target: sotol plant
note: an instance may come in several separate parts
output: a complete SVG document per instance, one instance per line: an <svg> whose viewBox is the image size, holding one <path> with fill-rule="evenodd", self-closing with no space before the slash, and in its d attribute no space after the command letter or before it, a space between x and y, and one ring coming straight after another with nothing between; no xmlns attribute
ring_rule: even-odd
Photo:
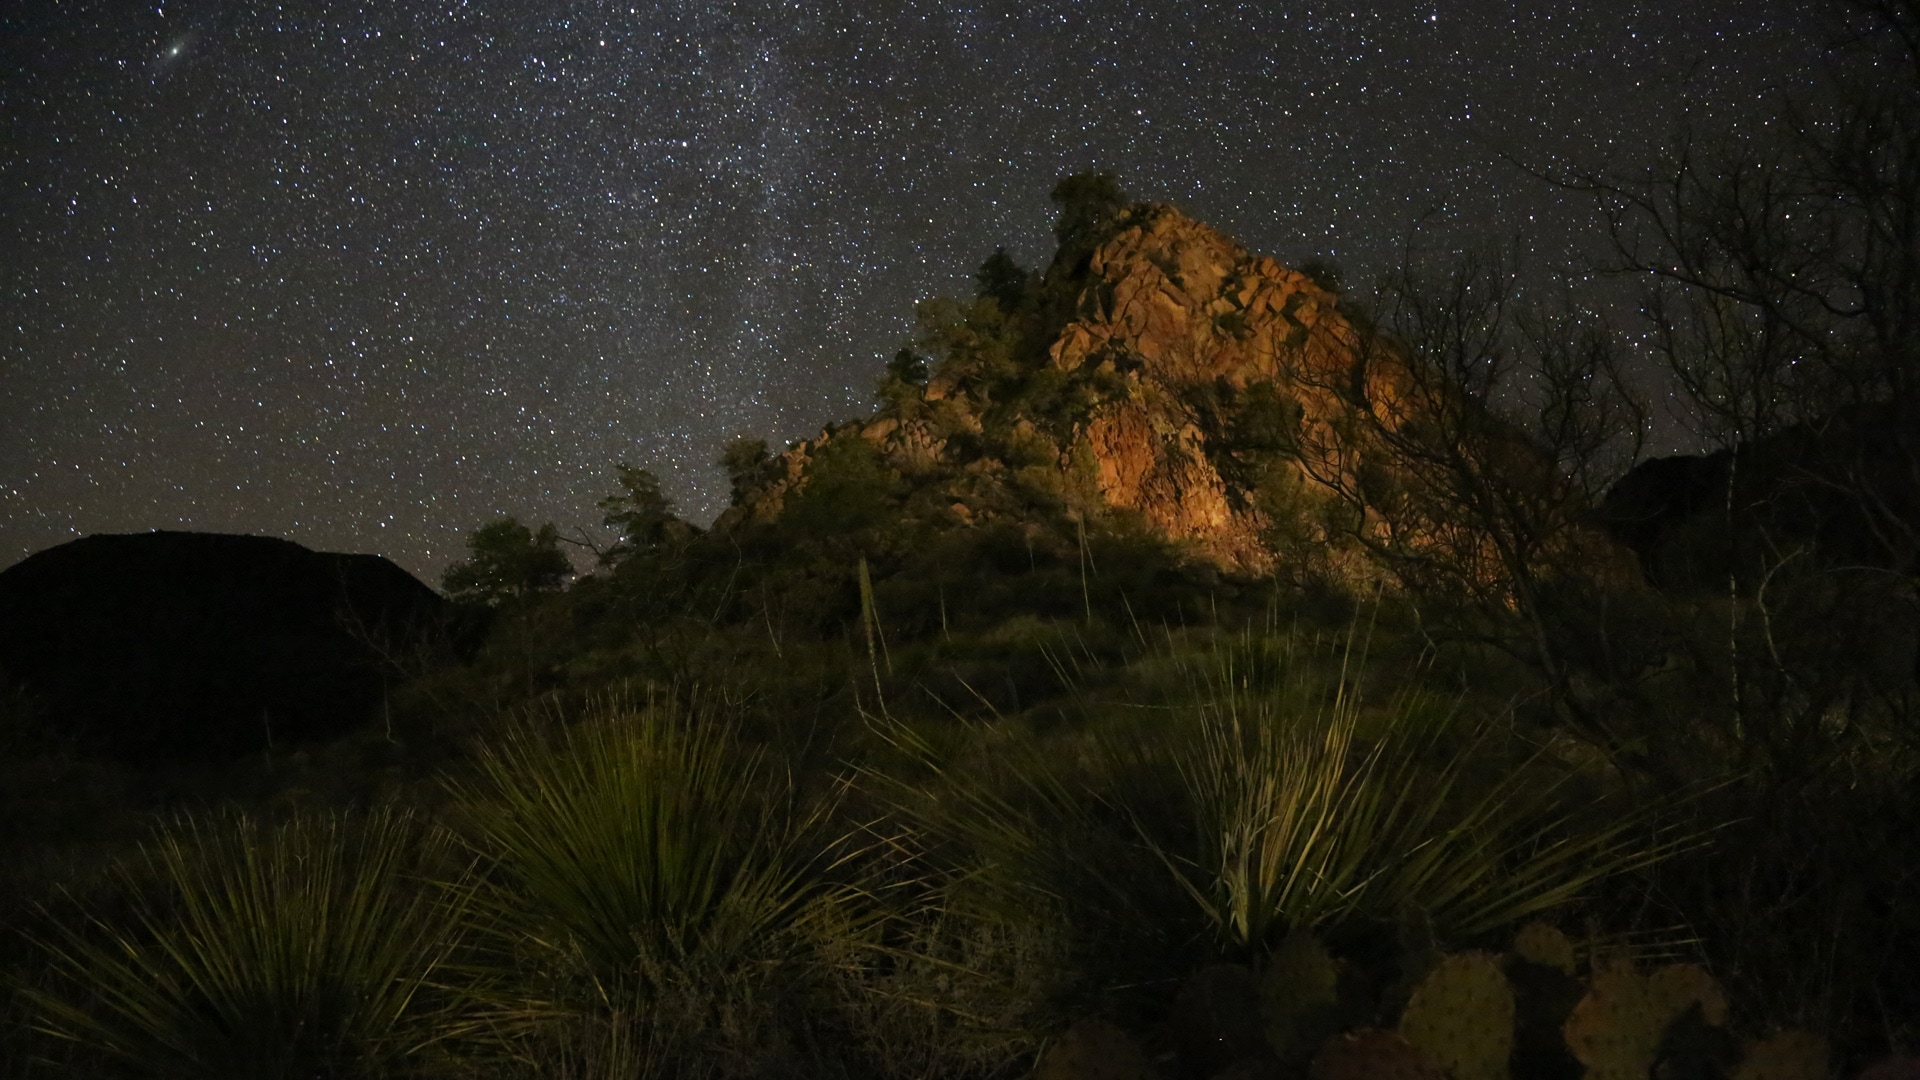
<svg viewBox="0 0 1920 1080"><path fill-rule="evenodd" d="M1417 697L1402 697L1381 715L1364 718L1378 733L1363 741L1361 704L1343 676L1329 698L1287 679L1275 688L1252 688L1228 675L1214 678L1209 701L1197 709L1198 737L1178 762L1196 813L1197 851L1161 851L1226 945L1266 952L1292 930L1363 921L1390 922L1412 916L1426 920L1443 939L1468 939L1570 901L1600 879L1662 859L1684 841L1651 830L1651 808L1623 815L1563 803L1561 782L1569 778L1536 754L1505 763L1490 780L1481 767L1496 749L1492 724L1473 726Z"/></svg>
<svg viewBox="0 0 1920 1080"><path fill-rule="evenodd" d="M802 808L789 782L739 742L723 722L672 707L609 707L578 723L521 721L479 752L474 775L452 785L464 831L484 868L473 897L478 959L467 987L473 1007L467 1033L548 1075L686 1073L712 1044L759 1036L770 1018L751 1011L778 997L781 978L803 969L820 936L856 932L827 879L832 845L818 829L822 814Z"/></svg>
<svg viewBox="0 0 1920 1080"><path fill-rule="evenodd" d="M268 1080L385 1074L433 1037L434 1019L423 991L452 946L447 894L422 876L447 871L448 839L403 813L378 811L359 817L303 816L272 826L247 817L183 820L160 831L138 860L117 872L125 916L65 923L43 944L60 979L55 988L29 991L42 1031L98 1052L120 1074L159 1077L247 1076Z"/></svg>

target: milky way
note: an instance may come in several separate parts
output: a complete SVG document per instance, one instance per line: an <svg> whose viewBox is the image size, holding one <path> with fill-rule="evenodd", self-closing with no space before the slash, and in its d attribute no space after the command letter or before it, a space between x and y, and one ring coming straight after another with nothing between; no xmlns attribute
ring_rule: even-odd
<svg viewBox="0 0 1920 1080"><path fill-rule="evenodd" d="M16 3L0 19L0 565L80 534L186 528L281 535L321 549L379 552L432 579L474 527L502 515L589 526L621 460L655 469L691 517L715 513L726 486L712 462L725 439L747 433L778 443L864 409L884 359L912 336L915 301L969 289L972 270L999 244L1032 266L1050 255L1048 189L1065 172L1103 167L1136 196L1171 202L1282 261L1332 257L1356 280L1387 266L1416 220L1451 243L1525 230L1544 263L1564 256L1586 225L1580 205L1508 163L1632 158L1684 122L1726 124L1764 115L1767 92L1804 76L1822 38L1796 4L1725 0L1672 3L1131 3L593 5L548 3Z"/></svg>

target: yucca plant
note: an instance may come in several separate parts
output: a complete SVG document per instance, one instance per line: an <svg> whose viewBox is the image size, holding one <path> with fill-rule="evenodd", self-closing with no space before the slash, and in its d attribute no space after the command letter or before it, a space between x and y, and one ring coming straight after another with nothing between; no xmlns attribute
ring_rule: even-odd
<svg viewBox="0 0 1920 1080"><path fill-rule="evenodd" d="M1468 939L1569 902L1609 875L1647 866L1686 845L1690 839L1656 828L1654 804L1628 812L1564 797L1570 774L1537 751L1511 755L1497 747L1495 723L1469 723L1450 709L1414 694L1403 694L1381 713L1366 718L1344 673L1330 695L1317 695L1294 682L1254 692L1226 677L1214 680L1210 699L1192 711L1198 735L1176 758L1196 816L1192 850L1180 853L1155 845L1227 946L1258 951L1293 929L1418 919L1445 939ZM1370 740L1359 737L1364 718L1375 730Z"/></svg>
<svg viewBox="0 0 1920 1080"><path fill-rule="evenodd" d="M941 732L933 725L918 728L893 718L872 718L874 729L900 756L894 768L868 767L865 780L907 825L908 840L952 885L955 895L987 917L1019 922L1043 916L1070 918L1101 939L1129 938L1136 947L1145 939L1179 933L1165 923L1185 912L1169 912L1161 903L1166 893L1140 872L1157 870L1128 820L1147 800L1173 786L1174 771L1160 740L1144 741L1134 729L1046 740L1012 727Z"/></svg>
<svg viewBox="0 0 1920 1080"><path fill-rule="evenodd" d="M1512 750L1502 739L1500 717L1476 721L1445 702L1407 691L1382 708L1363 708L1346 655L1279 637L1226 641L1166 657L1154 676L1166 685L1160 705L1095 705L1083 731L1037 736L1000 724L967 735L929 734L898 722L876 722L918 779L872 773L923 842L949 863L957 882L1008 914L1055 907L1101 952L1152 964L1154 950L1210 934L1228 951L1259 953L1292 929L1421 922L1446 939L1468 939L1571 901L1608 876L1647 865L1687 845L1689 838L1658 828L1659 804L1631 810L1570 796L1574 774L1534 749Z"/></svg>
<svg viewBox="0 0 1920 1080"><path fill-rule="evenodd" d="M379 810L359 816L300 816L276 825L241 816L181 820L159 831L138 861L118 871L125 916L60 921L43 944L57 984L26 991L41 1031L89 1048L119 1074L160 1077L345 1078L395 1074L433 1035L434 1010L423 991L450 949L459 913L422 874L445 874L451 847L443 835L402 812Z"/></svg>
<svg viewBox="0 0 1920 1080"><path fill-rule="evenodd" d="M631 1075L695 1069L696 1044L753 1038L751 1010L776 996L778 977L804 967L815 934L850 932L836 906L845 894L828 883L836 846L823 830L825 807L805 804L793 785L717 719L673 707L608 707L575 724L556 717L521 719L479 752L473 774L452 784L464 833L486 867L473 895L480 959L465 987L475 1007L468 1034L548 1074L600 1075L615 1067Z"/></svg>

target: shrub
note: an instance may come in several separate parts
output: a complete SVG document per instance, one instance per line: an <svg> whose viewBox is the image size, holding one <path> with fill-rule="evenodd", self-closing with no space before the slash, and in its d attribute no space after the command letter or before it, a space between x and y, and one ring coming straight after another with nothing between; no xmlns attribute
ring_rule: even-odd
<svg viewBox="0 0 1920 1080"><path fill-rule="evenodd" d="M53 940L43 943L58 982L27 991L42 1031L96 1052L119 1074L161 1077L304 1078L366 1076L393 1070L433 1038L436 1009L425 989L452 946L445 892L416 878L422 870L441 871L450 847L442 835L401 812L378 811L359 817L305 816L272 826L243 816L181 821L161 830L137 862L119 869L126 916L56 924Z"/></svg>
<svg viewBox="0 0 1920 1080"><path fill-rule="evenodd" d="M1418 697L1404 696L1387 710L1370 745L1360 737L1363 715L1354 688L1342 682L1329 699L1317 699L1295 679L1275 689L1249 692L1227 677L1195 712L1199 736L1176 758L1195 813L1194 849L1177 853L1160 849L1227 946L1265 951L1291 930L1413 921L1429 924L1443 939L1467 940L1565 904L1608 876L1647 865L1674 852L1681 841L1650 828L1655 806L1620 814L1599 805L1570 806L1563 789L1572 774L1535 754L1508 755L1495 744L1493 724L1470 724Z"/></svg>
<svg viewBox="0 0 1920 1080"><path fill-rule="evenodd" d="M819 939L856 933L841 909L845 893L828 883L830 844L821 840L822 813L805 809L790 783L716 720L671 707L611 708L571 726L520 721L478 752L475 776L452 785L467 836L487 867L474 896L477 954L467 992L475 1009L465 1031L489 1052L533 1066L539 1075L674 1075L751 1070L756 1061L783 1056L780 999L806 984Z"/></svg>

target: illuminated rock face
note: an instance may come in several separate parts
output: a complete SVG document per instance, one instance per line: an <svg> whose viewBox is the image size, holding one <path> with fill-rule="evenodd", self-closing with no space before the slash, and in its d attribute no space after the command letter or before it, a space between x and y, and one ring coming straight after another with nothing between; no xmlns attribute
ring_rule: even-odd
<svg viewBox="0 0 1920 1080"><path fill-rule="evenodd" d="M1288 514L1332 497L1319 478L1342 475L1339 387L1353 377L1358 337L1331 293L1305 275L1257 255L1167 205L1132 206L1065 287L1073 290L1068 317L1042 329L1042 348L1020 350L992 377L973 329L956 330L946 338L947 356L928 384L867 422L831 428L770 462L755 496L723 517L720 526L778 519L792 498L807 488L814 459L833 441L859 437L875 448L903 482L937 488L954 525L971 525L996 517L995 485L1050 488L1071 515L1131 514L1221 568L1256 574L1272 573L1298 554L1274 543L1274 501L1261 493L1276 486L1292 493ZM1050 365L1053 381L1081 392L1077 408L1045 414L1006 416L1007 385L1029 385ZM1287 430L1256 439L1244 431L1254 397L1284 414ZM1304 540L1326 539L1310 524L1290 532Z"/></svg>
<svg viewBox="0 0 1920 1080"><path fill-rule="evenodd" d="M1250 253L1220 233L1167 207L1151 207L1094 253L1078 319L1063 329L1048 355L1063 371L1101 364L1127 374L1130 392L1095 409L1084 434L1098 464L1098 493L1112 506L1136 511L1171 537L1182 539L1223 563L1256 572L1271 570L1277 553L1262 539L1271 523L1250 490L1222 475L1222 456L1236 451L1215 444L1234 421L1231 398L1263 383L1300 408L1300 447L1328 444L1340 406L1332 392L1355 363L1355 331L1336 310L1336 297L1302 274Z"/></svg>

